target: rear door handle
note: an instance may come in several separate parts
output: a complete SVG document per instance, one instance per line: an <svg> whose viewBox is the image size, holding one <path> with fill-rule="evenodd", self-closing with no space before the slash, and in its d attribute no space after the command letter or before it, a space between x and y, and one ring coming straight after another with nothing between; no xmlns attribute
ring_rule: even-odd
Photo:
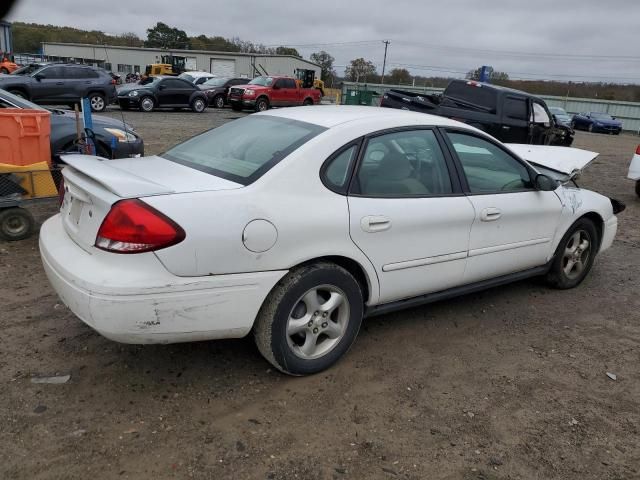
<svg viewBox="0 0 640 480"><path fill-rule="evenodd" d="M382 216L366 216L361 219L361 227L363 231L370 233L374 233L383 231L387 230L391 228L391 221L388 217Z"/></svg>
<svg viewBox="0 0 640 480"><path fill-rule="evenodd" d="M489 207L482 210L480 216L481 221L485 221L486 222L498 220L501 216L502 213L500 209L493 207Z"/></svg>

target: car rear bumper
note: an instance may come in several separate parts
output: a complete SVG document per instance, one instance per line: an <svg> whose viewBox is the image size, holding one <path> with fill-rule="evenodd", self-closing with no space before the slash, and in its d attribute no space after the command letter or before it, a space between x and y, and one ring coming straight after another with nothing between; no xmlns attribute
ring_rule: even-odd
<svg viewBox="0 0 640 480"><path fill-rule="evenodd" d="M243 337L251 330L256 316L265 298L276 283L285 275L287 271L278 271L196 277L178 277L168 272L153 253L121 255L93 249L88 252L79 246L67 235L59 214L44 222L40 234L40 248L44 269L51 284L65 305L84 322L104 336L114 341L137 344L178 342Z"/></svg>

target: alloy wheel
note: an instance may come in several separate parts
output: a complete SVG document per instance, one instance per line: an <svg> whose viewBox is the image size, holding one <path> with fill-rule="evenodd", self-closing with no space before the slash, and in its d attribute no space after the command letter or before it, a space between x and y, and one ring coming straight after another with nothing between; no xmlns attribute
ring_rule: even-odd
<svg viewBox="0 0 640 480"><path fill-rule="evenodd" d="M565 274L568 278L573 280L581 275L588 263L591 252L591 239L588 233L584 230L577 230L569 239L565 247L562 262L562 268Z"/></svg>
<svg viewBox="0 0 640 480"><path fill-rule="evenodd" d="M349 322L350 312L350 306L346 294L337 287L330 285L321 285L308 290L296 303L289 315L286 330L288 345L296 356L305 359L315 359L327 354L339 343L344 336Z"/></svg>
<svg viewBox="0 0 640 480"><path fill-rule="evenodd" d="M105 105L105 100L100 96L95 95L97 96L92 96L90 100L90 103L92 110L97 111L101 111L104 109Z"/></svg>

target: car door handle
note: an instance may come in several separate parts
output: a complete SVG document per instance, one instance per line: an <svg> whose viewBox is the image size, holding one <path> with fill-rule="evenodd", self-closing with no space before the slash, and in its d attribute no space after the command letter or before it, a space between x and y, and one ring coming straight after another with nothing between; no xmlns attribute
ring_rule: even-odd
<svg viewBox="0 0 640 480"><path fill-rule="evenodd" d="M384 216L366 216L361 219L361 227L363 231L370 233L374 233L383 231L387 230L391 228L391 220Z"/></svg>
<svg viewBox="0 0 640 480"><path fill-rule="evenodd" d="M493 207L489 207L482 210L480 216L481 221L485 221L486 222L498 220L501 216L502 213L500 209Z"/></svg>
<svg viewBox="0 0 640 480"><path fill-rule="evenodd" d="M56 82L56 85L64 85L64 82Z"/></svg>

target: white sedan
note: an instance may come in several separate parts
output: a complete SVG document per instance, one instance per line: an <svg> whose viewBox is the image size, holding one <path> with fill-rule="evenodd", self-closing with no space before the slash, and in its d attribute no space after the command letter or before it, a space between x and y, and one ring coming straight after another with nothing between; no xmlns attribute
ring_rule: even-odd
<svg viewBox="0 0 640 480"><path fill-rule="evenodd" d="M392 109L326 106L283 109L251 115L194 137L159 156L108 161L80 155L66 157L64 197L60 213L42 225L40 247L46 275L64 303L88 325L112 340L129 343L163 343L242 337L252 332L260 352L280 371L300 375L322 371L343 356L355 340L363 318L535 276L545 276L551 287L572 288L584 280L598 253L610 247L617 229L614 202L605 196L578 188L572 177L598 154L572 148L503 144L468 125L440 117Z"/></svg>
<svg viewBox="0 0 640 480"><path fill-rule="evenodd" d="M629 167L627 178L635 181L635 190L636 194L640 197L640 145L638 145Z"/></svg>

